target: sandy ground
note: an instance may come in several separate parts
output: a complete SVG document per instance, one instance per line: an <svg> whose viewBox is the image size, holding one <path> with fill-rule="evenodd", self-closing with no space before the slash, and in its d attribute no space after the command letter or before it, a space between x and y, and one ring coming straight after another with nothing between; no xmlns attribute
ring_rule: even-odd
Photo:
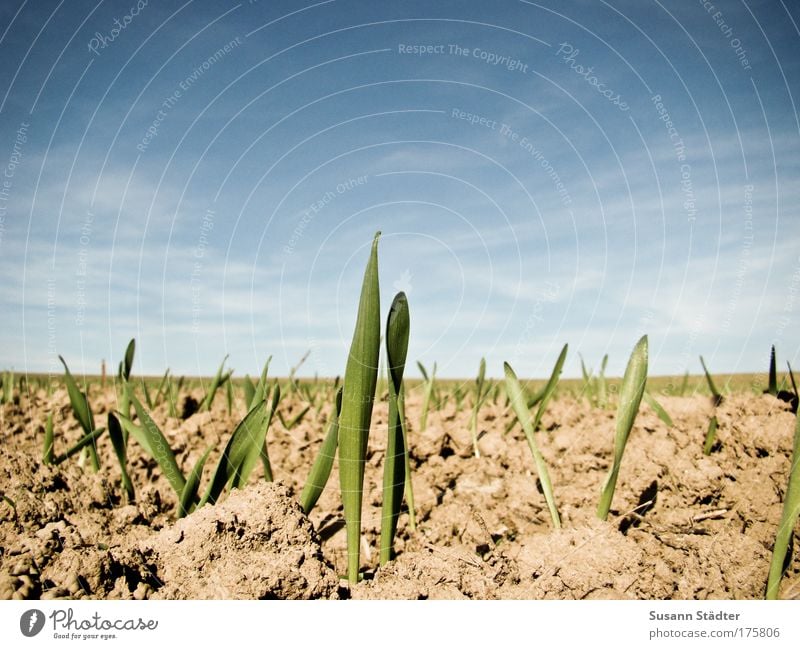
<svg viewBox="0 0 800 649"><path fill-rule="evenodd" d="M136 490L136 501L127 503L120 485L120 469L107 435L98 443L102 464L98 474L79 465L77 456L56 467L40 463L45 414L55 412L57 454L81 437L63 389L46 398L43 390L1 407L0 491L16 505L0 502L0 598L170 598L593 599L730 599L763 597L772 545L783 505L795 419L787 404L767 395L733 395L717 408L719 445L709 457L702 454L704 435L714 408L706 397L660 399L675 423L668 429L644 403L626 450L611 516L601 523L594 513L613 450L614 410L600 410L565 395L551 403L537 438L549 468L564 529L553 531L524 435L518 426L504 434L510 417L503 405L488 403L479 414L481 458L472 457L468 406L457 412L452 401L429 415L427 430L419 431L419 395L410 394L407 407L417 522L412 532L406 512L400 516L395 560L377 568L382 475L387 409L385 401L376 403L368 457L364 502L362 562L366 578L352 589L339 577L345 570L345 537L336 468L317 507L306 518L296 502L325 431L329 405L287 432L276 418L267 437L276 483L265 483L259 466L247 487L176 522L177 498L155 462L132 440L129 446L129 468ZM156 408L153 416L165 433L186 475L210 443L220 452L243 412L241 400L229 417L221 394L210 413L195 414L185 420L168 419L164 404ZM795 548L781 591L783 597L800 597L800 556ZM94 389L90 399L99 425L115 402L113 391ZM304 405L297 394L280 403L287 420ZM217 458L212 452L203 479L208 480Z"/></svg>

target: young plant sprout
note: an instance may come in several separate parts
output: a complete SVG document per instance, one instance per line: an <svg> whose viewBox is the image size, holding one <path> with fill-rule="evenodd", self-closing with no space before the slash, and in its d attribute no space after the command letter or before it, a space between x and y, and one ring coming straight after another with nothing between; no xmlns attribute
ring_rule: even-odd
<svg viewBox="0 0 800 649"><path fill-rule="evenodd" d="M620 390L616 424L614 455L612 466L603 486L596 516L602 520L607 520L613 498L622 458L626 444L634 423L644 392L647 377L648 355L648 340L646 334L638 342L634 348L627 365Z"/></svg>
<svg viewBox="0 0 800 649"><path fill-rule="evenodd" d="M646 389L643 396L645 401L665 425L670 428L674 425L672 419L666 411Z"/></svg>
<svg viewBox="0 0 800 649"><path fill-rule="evenodd" d="M94 418L86 394L79 389L63 357L59 356L65 370L65 381L73 412L84 432L84 437L71 449L65 454L54 460L57 465L79 450L89 447L93 469L98 472L100 465L96 447L96 439L104 432L104 428L95 429Z"/></svg>
<svg viewBox="0 0 800 649"><path fill-rule="evenodd" d="M718 421L716 416L712 416L708 426L703 449L703 452L706 456L710 455L714 447L716 440L718 425Z"/></svg>
<svg viewBox="0 0 800 649"><path fill-rule="evenodd" d="M406 481L406 449L402 423L403 376L407 353L410 324L409 309L405 293L399 292L394 299L388 317L386 327L386 348L389 400L388 437L384 467L382 517L380 544L380 564L384 565L392 558L394 537L396 532Z"/></svg>
<svg viewBox="0 0 800 649"><path fill-rule="evenodd" d="M504 363L504 367L506 390L513 408L526 436L531 451L554 528L558 529L562 526L555 502L552 485L545 461L539 450L535 440L535 432L544 413L547 403L555 390L567 354L567 345L565 345L557 361L542 397L535 419L532 422L525 392L512 368L508 363Z"/></svg>
<svg viewBox="0 0 800 649"><path fill-rule="evenodd" d="M786 555L797 519L800 512L800 416L796 416L793 449L787 487L784 497L783 510L779 527L776 536L769 572L766 594L766 599L778 599L780 582L784 571Z"/></svg>
<svg viewBox="0 0 800 649"><path fill-rule="evenodd" d="M328 481L332 468L338 444L339 422L342 400L342 390L340 387L336 392L334 408L331 415L328 431L324 439L300 497L301 508L307 515L312 510L322 493Z"/></svg>
<svg viewBox="0 0 800 649"><path fill-rule="evenodd" d="M377 252L380 233L376 233L373 241L370 256L364 275L356 323L345 372L339 430L339 461L340 483L346 526L348 565L348 580L352 585L358 582L360 562L361 514L363 492L364 469L369 431L377 378L380 338L380 307Z"/></svg>
<svg viewBox="0 0 800 649"><path fill-rule="evenodd" d="M481 407L488 396L490 389L486 386L485 377L486 365L485 358L481 358L478 375L476 379L476 394L470 421L470 426L473 449L473 453L476 458L480 457L480 452L478 446L478 414Z"/></svg>
<svg viewBox="0 0 800 649"><path fill-rule="evenodd" d="M427 419L432 398L437 366L435 362L430 377L422 363L418 361L417 365L423 377L424 384L424 392L422 408L420 418L419 431L424 432L427 427Z"/></svg>
<svg viewBox="0 0 800 649"><path fill-rule="evenodd" d="M710 373L707 368L704 360L702 356L700 356L700 361L703 368L707 383L712 396L712 401L715 406L719 406L723 402L723 398L721 394L718 390L712 378Z"/></svg>

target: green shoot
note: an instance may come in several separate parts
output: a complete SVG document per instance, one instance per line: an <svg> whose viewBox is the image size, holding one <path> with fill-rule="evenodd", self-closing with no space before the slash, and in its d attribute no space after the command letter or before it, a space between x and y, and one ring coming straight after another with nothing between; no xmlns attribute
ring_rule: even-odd
<svg viewBox="0 0 800 649"><path fill-rule="evenodd" d="M384 466L383 487L382 520L380 543L380 564L384 566L393 556L393 542L397 527L406 480L406 463L405 458L407 451L404 438L400 402L403 389L403 375L406 361L410 326L409 309L405 293L401 292L395 296L387 319L386 330L386 352L389 398L388 437Z"/></svg>
<svg viewBox="0 0 800 649"><path fill-rule="evenodd" d="M219 387L223 384L225 380L229 378L230 374L223 375L224 366L228 356L227 354L221 363L215 376L200 406L200 411L209 411L213 402L216 393Z"/></svg>
<svg viewBox="0 0 800 649"><path fill-rule="evenodd" d="M53 418L52 411L47 416L45 425L45 429L43 449L43 464L53 464L54 458L54 441Z"/></svg>
<svg viewBox="0 0 800 649"><path fill-rule="evenodd" d="M154 402L155 406L159 404L163 398L166 390L170 372L169 367L165 372L159 385Z"/></svg>
<svg viewBox="0 0 800 649"><path fill-rule="evenodd" d="M292 429L299 423L300 423L305 416L311 408L310 403L296 413L292 418L287 421L280 412L278 413L281 423L287 431Z"/></svg>
<svg viewBox="0 0 800 649"><path fill-rule="evenodd" d="M416 362L418 367L423 376L424 382L424 394L419 428L420 432L424 432L427 426L427 418L433 393L435 376L437 367L435 361L430 378L424 367L420 362Z"/></svg>
<svg viewBox="0 0 800 649"><path fill-rule="evenodd" d="M266 437L274 415L281 397L280 386L276 384L273 389L271 401L267 402L268 406L265 417L264 432L259 446L257 439L255 444L251 448L236 474L232 484L233 488L240 488L246 484L247 480L259 458L261 459L264 470L264 480L268 482L273 482L273 474L267 448L267 441Z"/></svg>
<svg viewBox="0 0 800 649"><path fill-rule="evenodd" d="M612 502L624 450L635 420L644 392L647 377L648 355L648 340L646 334L638 342L632 352L625 371L620 392L616 423L615 446L613 464L603 486L596 516L602 520L607 520Z"/></svg>
<svg viewBox="0 0 800 649"><path fill-rule="evenodd" d="M535 440L535 426L531 419L531 415L527 405L527 397L515 373L508 363L504 363L506 390L513 408L526 436L533 458L554 528L558 529L562 526L555 502L552 485L544 458L539 450ZM559 365L562 365L566 350L566 345L554 371L553 376L557 382L560 371ZM537 420L542 416L537 412ZM544 409L540 405L540 412Z"/></svg>
<svg viewBox="0 0 800 649"><path fill-rule="evenodd" d="M118 417L123 428L131 436L156 460L168 481L180 499L185 486L185 479L178 465L168 442L161 431L139 401L132 393L128 385L129 391L128 397L134 408L140 425L136 425L122 413L118 413Z"/></svg>
<svg viewBox="0 0 800 649"><path fill-rule="evenodd" d="M473 450L475 458L480 457L480 452L478 446L478 434L477 430L478 424L478 416L479 410L489 394L489 390L485 389L485 377L486 365L485 358L481 358L478 375L476 379L476 395L470 422L470 427L473 446Z"/></svg>
<svg viewBox="0 0 800 649"><path fill-rule="evenodd" d="M776 536L770 568L766 593L766 598L771 600L778 598L780 582L784 569L785 558L795 524L800 513L800 415L796 419L792 456L786 492L784 498L782 517Z"/></svg>
<svg viewBox="0 0 800 649"><path fill-rule="evenodd" d="M253 400L255 395L255 386L251 379L250 379L249 375L245 375L244 380L244 395L245 405L248 410L252 407Z"/></svg>
<svg viewBox="0 0 800 649"><path fill-rule="evenodd" d="M643 397L645 401L648 405L665 425L670 428L674 425L669 415L665 410L647 390L645 390Z"/></svg>
<svg viewBox="0 0 800 649"><path fill-rule="evenodd" d="M227 412L228 416L232 416L233 402L233 394L232 381L229 379L226 383L226 398Z"/></svg>
<svg viewBox="0 0 800 649"><path fill-rule="evenodd" d="M178 516L180 518L184 517L190 513L196 501L204 467L208 457L213 447L209 447L197 462L190 473L180 497Z"/></svg>
<svg viewBox="0 0 800 649"><path fill-rule="evenodd" d="M685 396L685 393L688 386L689 377L689 373L687 369L684 375L679 391L679 396L681 397Z"/></svg>
<svg viewBox="0 0 800 649"><path fill-rule="evenodd" d="M707 368L702 356L700 356L700 362L701 362L709 389L712 395L712 400L715 406L717 406L721 404L723 400L722 396L717 389L712 378L710 373Z"/></svg>
<svg viewBox="0 0 800 649"><path fill-rule="evenodd" d="M602 360L600 369L597 380L597 404L599 408L604 409L608 406L608 401L607 380L606 382L605 372L608 360L608 356L606 353Z"/></svg>
<svg viewBox="0 0 800 649"><path fill-rule="evenodd" d="M239 424L231 436L219 461L206 491L200 502L199 507L207 503L214 504L228 486L238 487L245 484L263 448L269 420L271 416L271 410L265 401L259 401L250 411ZM273 401L278 390L276 385L273 395Z"/></svg>
<svg viewBox="0 0 800 649"><path fill-rule="evenodd" d="M703 449L703 453L707 456L711 454L716 440L718 425L718 421L716 416L712 416L708 426Z"/></svg>
<svg viewBox="0 0 800 649"><path fill-rule="evenodd" d="M778 393L777 381L776 360L775 346L772 344L770 353L769 376L768 388L767 392L771 395L777 397Z"/></svg>
<svg viewBox="0 0 800 649"><path fill-rule="evenodd" d="M109 412L107 417L109 434L116 455L120 464L122 485L129 503L133 502L135 497L134 487L127 471L127 451L122 428L118 420L113 413Z"/></svg>
<svg viewBox="0 0 800 649"><path fill-rule="evenodd" d="M380 233L376 233L373 241L369 261L365 270L356 323L345 372L339 439L339 458L340 484L346 524L348 563L348 579L351 584L357 583L360 563L360 542L364 471L369 430L377 379L380 338L380 314L377 247Z"/></svg>
<svg viewBox="0 0 800 649"><path fill-rule="evenodd" d="M339 418L341 410L342 392L341 387L336 394L334 408L332 412L328 430L305 484L300 499L301 507L306 514L310 513L321 495L328 481L333 464L338 443L339 423Z"/></svg>
<svg viewBox="0 0 800 649"><path fill-rule="evenodd" d="M65 369L65 381L74 415L84 431L84 439L88 440L87 442L93 467L96 472L100 466L95 443L98 436L92 437L95 428L93 415L89 405L88 399L85 393L80 391L63 357L58 356Z"/></svg>
<svg viewBox="0 0 800 649"><path fill-rule="evenodd" d="M105 427L95 428L92 432L86 434L80 438L78 442L66 452L54 458L53 463L55 465L61 464L65 460L88 447L92 447L96 444L96 440L105 432Z"/></svg>

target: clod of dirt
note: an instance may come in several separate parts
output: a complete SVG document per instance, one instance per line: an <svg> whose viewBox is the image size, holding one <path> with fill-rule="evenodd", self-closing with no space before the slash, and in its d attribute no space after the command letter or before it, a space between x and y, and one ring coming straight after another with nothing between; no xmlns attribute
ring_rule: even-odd
<svg viewBox="0 0 800 649"><path fill-rule="evenodd" d="M214 506L207 506L120 553L115 570L119 576L115 595L124 597L178 599L302 599L335 597L339 581L332 568L323 561L318 539L310 523L286 488L278 484L262 482L242 490L234 490L226 500Z"/></svg>

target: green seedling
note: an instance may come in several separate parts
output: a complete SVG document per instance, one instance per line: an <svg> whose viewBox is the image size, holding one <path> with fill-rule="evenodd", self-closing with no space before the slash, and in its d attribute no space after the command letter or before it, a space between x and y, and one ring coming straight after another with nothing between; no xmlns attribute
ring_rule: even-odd
<svg viewBox="0 0 800 649"><path fill-rule="evenodd" d="M782 516L776 536L766 590L766 598L771 600L778 599L780 582L784 571L786 556L794 528L800 512L800 416L796 416L792 458L789 473L787 488L784 497Z"/></svg>
<svg viewBox="0 0 800 649"><path fill-rule="evenodd" d="M63 357L58 356L65 369L65 381L74 416L80 424L84 432L84 436L78 443L84 442L80 449L88 447L94 471L98 471L100 467L99 459L96 448L96 441L104 429L99 429L99 433L95 435L94 418L86 394L79 389ZM61 461L73 453L69 452Z"/></svg>
<svg viewBox="0 0 800 649"><path fill-rule="evenodd" d="M117 377L119 381L118 392L118 409L126 418L131 419L130 406L130 402L128 396L129 393L127 385L130 379L135 352L135 339L131 339L128 344L122 361L119 364ZM125 441L127 444L127 432L123 431Z"/></svg>
<svg viewBox="0 0 800 649"><path fill-rule="evenodd" d="M703 449L703 453L707 456L711 454L717 437L718 421L716 416L712 416L708 426Z"/></svg>
<svg viewBox="0 0 800 649"><path fill-rule="evenodd" d="M590 403L591 404L596 405L597 401L596 384L591 371L587 370L584 360L581 354L579 354L583 384L583 391Z"/></svg>
<svg viewBox="0 0 800 649"><path fill-rule="evenodd" d="M116 414L123 429L139 443L149 455L155 459L170 484L179 498L183 492L185 485L185 478L178 465L167 440L159 428L139 401L132 393L129 386L128 399L133 406L140 425L135 424L121 413Z"/></svg>
<svg viewBox="0 0 800 649"><path fill-rule="evenodd" d="M715 406L719 406L723 401L723 397L717 389L712 378L710 373L707 368L704 360L702 356L700 356L700 361L703 368L709 390L712 396L712 401Z"/></svg>
<svg viewBox="0 0 800 649"><path fill-rule="evenodd" d="M260 400L241 421L230 438L214 472L212 479L199 505L215 504L226 488L239 488L245 485L265 446L265 441L273 410L279 399L279 385L274 388L271 404Z"/></svg>
<svg viewBox="0 0 800 649"><path fill-rule="evenodd" d="M670 428L674 426L672 419L666 411L646 389L643 396L645 401L648 405L665 425Z"/></svg>
<svg viewBox="0 0 800 649"><path fill-rule="evenodd" d="M243 385L244 397L245 405L248 410L252 407L253 400L255 395L255 385L250 378L249 375L245 375Z"/></svg>
<svg viewBox="0 0 800 649"><path fill-rule="evenodd" d="M604 409L608 406L608 394L607 383L605 373L609 355L605 354L602 360L600 370L597 379L597 404L599 408Z"/></svg>
<svg viewBox="0 0 800 649"><path fill-rule="evenodd" d="M300 423L305 416L311 408L311 404L308 404L300 410L289 420L285 420L281 412L278 413L281 423L287 431L292 429L299 423Z"/></svg>
<svg viewBox="0 0 800 649"><path fill-rule="evenodd" d="M648 340L646 334L638 342L634 348L627 365L620 390L616 422L615 445L613 463L603 486L596 516L602 520L607 520L613 498L622 458L626 444L634 423L643 396L647 378L648 354Z"/></svg>
<svg viewBox="0 0 800 649"><path fill-rule="evenodd" d="M773 396L777 397L778 393L777 378L775 345L772 345L770 355L769 374L767 394L768 393Z"/></svg>
<svg viewBox="0 0 800 649"><path fill-rule="evenodd" d="M53 418L52 411L47 415L44 432L43 455L43 463L49 465L54 463L54 441Z"/></svg>
<svg viewBox="0 0 800 649"><path fill-rule="evenodd" d="M485 379L486 363L484 358L481 358L478 375L476 379L476 394L470 421L470 428L473 447L473 451L475 458L480 457L480 452L478 446L478 414L481 407L489 394L489 390L485 388Z"/></svg>
<svg viewBox="0 0 800 649"><path fill-rule="evenodd" d="M301 494L300 503L303 510L307 515L312 510L322 493L328 481L332 468L338 444L339 421L342 399L342 392L340 388L336 394L334 408L332 412L327 433L324 439Z"/></svg>
<svg viewBox="0 0 800 649"><path fill-rule="evenodd" d="M383 485L382 521L380 543L380 565L386 564L393 557L393 543L396 532L406 480L406 458L407 450L403 433L403 413L401 405L403 397L403 375L406 361L410 326L409 309L405 293L401 292L395 296L387 319L386 330L386 353L389 399L388 436L384 468Z"/></svg>
<svg viewBox="0 0 800 649"><path fill-rule="evenodd" d="M164 398L168 383L170 372L169 367L165 372L158 387L154 403L157 406Z"/></svg>
<svg viewBox="0 0 800 649"><path fill-rule="evenodd" d="M226 383L226 401L228 417L232 415L233 405L233 394L232 381L228 380Z"/></svg>
<svg viewBox="0 0 800 649"><path fill-rule="evenodd" d="M226 374L223 374L225 363L229 355L226 355L221 363L215 376L201 404L200 409L202 411L209 411L213 403L214 398L218 389L221 387L224 382L230 378L230 372Z"/></svg>
<svg viewBox="0 0 800 649"><path fill-rule="evenodd" d="M513 408L525 434L536 468L554 528L559 529L561 524L549 475L546 464L535 440L535 431L539 424L548 400L555 388L566 356L567 346L565 345L559 357L548 384L551 388L541 402L535 420L532 422L530 411L527 406L527 396L512 368L508 363L504 363L506 390Z"/></svg>
<svg viewBox="0 0 800 649"><path fill-rule="evenodd" d="M194 466L186 481L183 491L180 496L178 516L180 518L187 516L192 510L197 501L199 488L201 482L204 466L213 447L208 447L207 449Z"/></svg>
<svg viewBox="0 0 800 649"><path fill-rule="evenodd" d="M435 378L437 366L435 362L430 377L422 363L418 361L417 365L423 377L424 393L419 428L420 432L425 432L427 425L427 420L431 402L433 395Z"/></svg>
<svg viewBox="0 0 800 649"><path fill-rule="evenodd" d="M113 413L109 412L107 418L109 434L114 450L120 464L122 485L129 503L133 502L135 498L135 494L133 485L127 470L127 449L123 431L118 419Z"/></svg>
<svg viewBox="0 0 800 649"><path fill-rule="evenodd" d="M380 338L380 309L377 250L380 233L376 233L373 241L369 260L364 276L355 328L345 371L339 434L339 461L340 481L346 526L349 582L354 585L358 580L360 560L361 511L363 494L364 469L369 431L377 378Z"/></svg>

